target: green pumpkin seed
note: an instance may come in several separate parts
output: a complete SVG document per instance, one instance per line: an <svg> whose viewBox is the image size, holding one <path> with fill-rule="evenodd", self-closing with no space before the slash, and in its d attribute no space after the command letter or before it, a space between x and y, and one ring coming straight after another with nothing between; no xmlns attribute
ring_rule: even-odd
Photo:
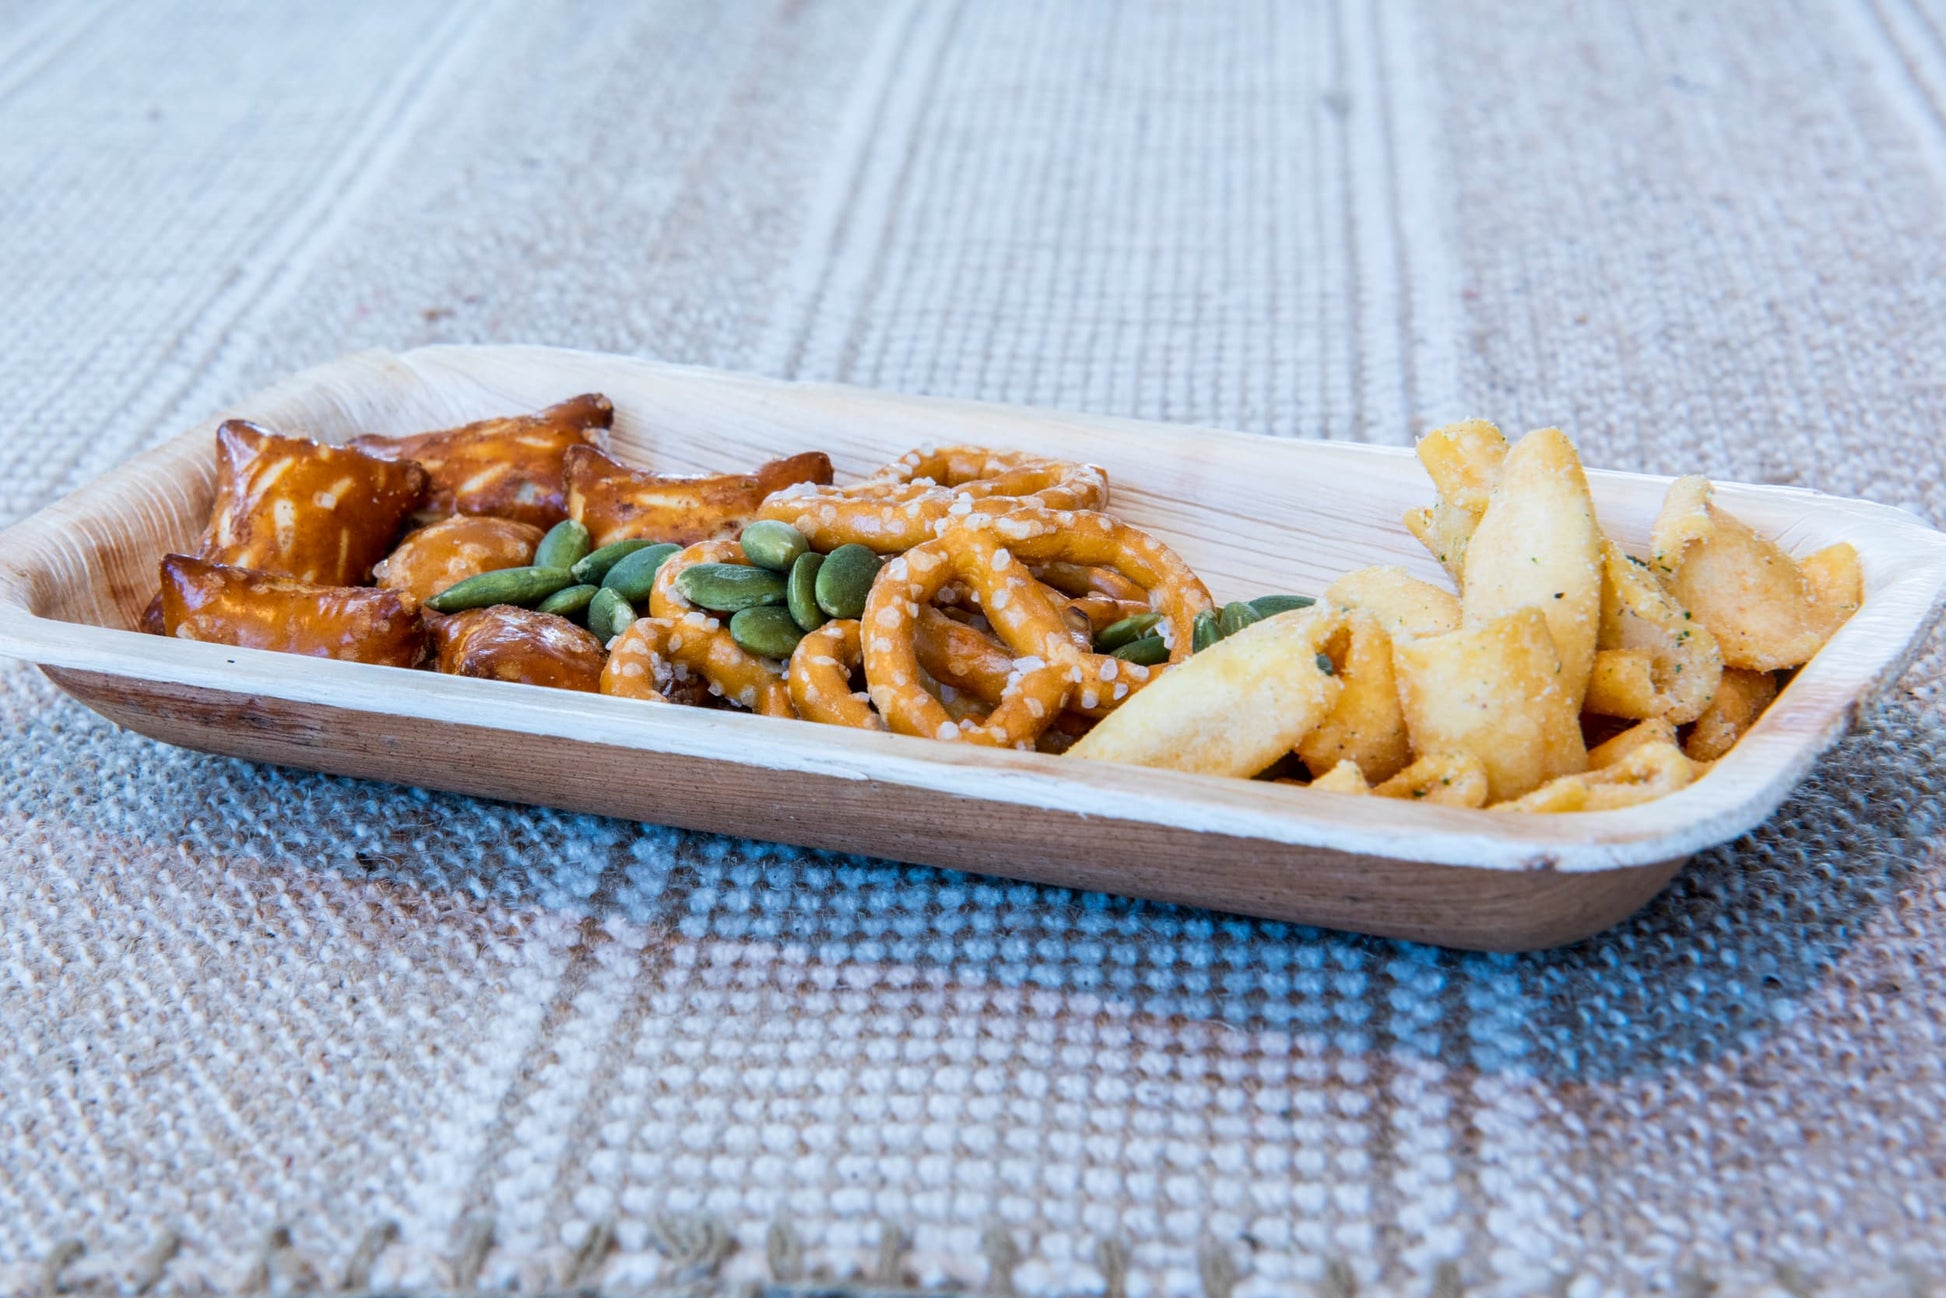
<svg viewBox="0 0 1946 1298"><path fill-rule="evenodd" d="M1220 628L1218 614L1212 610L1206 610L1197 614L1193 622L1192 652L1199 653L1215 644L1224 637Z"/></svg>
<svg viewBox="0 0 1946 1298"><path fill-rule="evenodd" d="M1316 602L1313 597L1297 595L1266 595L1248 601L1250 606L1263 617L1269 617L1279 613L1310 607Z"/></svg>
<svg viewBox="0 0 1946 1298"><path fill-rule="evenodd" d="M589 554L591 546L590 533L584 525L574 519L564 519L549 530L538 544L533 559L534 567L554 567L570 569Z"/></svg>
<svg viewBox="0 0 1946 1298"><path fill-rule="evenodd" d="M573 580L567 569L528 566L491 571L468 578L436 594L425 602L426 607L440 613L451 613L503 604L530 606L572 584Z"/></svg>
<svg viewBox="0 0 1946 1298"><path fill-rule="evenodd" d="M1162 618L1159 612L1148 612L1129 616L1105 627L1094 637L1095 649L1100 652L1112 652L1149 634Z"/></svg>
<svg viewBox="0 0 1946 1298"><path fill-rule="evenodd" d="M742 609L731 617L728 624L731 637L738 646L757 656L781 661L789 658L804 634L785 607L770 605Z"/></svg>
<svg viewBox="0 0 1946 1298"><path fill-rule="evenodd" d="M1262 620L1262 615L1248 604L1241 602L1232 602L1224 606L1218 616L1218 624L1221 637L1227 638L1253 623Z"/></svg>
<svg viewBox="0 0 1946 1298"><path fill-rule="evenodd" d="M625 555L610 568L600 583L603 587L615 590L623 599L638 602L648 598L662 564L681 548L671 543L656 543Z"/></svg>
<svg viewBox="0 0 1946 1298"><path fill-rule="evenodd" d="M814 591L817 605L830 617L854 619L862 615L867 598L881 566L880 557L865 546L853 543L841 546L829 553L815 578Z"/></svg>
<svg viewBox="0 0 1946 1298"><path fill-rule="evenodd" d="M599 587L589 584L581 584L567 587L546 598L536 606L537 611L572 618L585 612Z"/></svg>
<svg viewBox="0 0 1946 1298"><path fill-rule="evenodd" d="M587 627L604 645L627 630L636 619L635 611L630 602L611 587L601 587L591 599L587 612Z"/></svg>
<svg viewBox="0 0 1946 1298"><path fill-rule="evenodd" d="M808 552L799 556L792 567L787 580L786 601L790 614L798 626L807 633L816 629L829 619L816 602L815 591L816 578L825 558L821 553Z"/></svg>
<svg viewBox="0 0 1946 1298"><path fill-rule="evenodd" d="M1170 655L1169 647L1158 635L1143 635L1113 650L1113 657L1145 666L1155 666L1168 662Z"/></svg>
<svg viewBox="0 0 1946 1298"><path fill-rule="evenodd" d="M779 572L788 572L798 558L809 550L809 542L798 529L783 521L761 520L745 526L740 536L740 542L744 555L752 565Z"/></svg>
<svg viewBox="0 0 1946 1298"><path fill-rule="evenodd" d="M1326 675L1335 675L1335 667L1330 657L1322 652L1318 652L1315 657L1316 665L1319 671Z"/></svg>
<svg viewBox="0 0 1946 1298"><path fill-rule="evenodd" d="M620 560L636 552L659 544L645 539L628 539L609 544L593 551L573 565L571 569L576 580L583 583L600 585L611 570Z"/></svg>
<svg viewBox="0 0 1946 1298"><path fill-rule="evenodd" d="M747 608L784 603L787 585L783 575L766 569L732 563L698 563L683 569L675 579L676 588L688 599L699 607L713 611L733 613Z"/></svg>

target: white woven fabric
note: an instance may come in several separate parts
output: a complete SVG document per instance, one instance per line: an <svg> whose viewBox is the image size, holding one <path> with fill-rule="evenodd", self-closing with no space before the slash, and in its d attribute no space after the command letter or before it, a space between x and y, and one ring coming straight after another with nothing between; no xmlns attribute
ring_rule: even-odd
<svg viewBox="0 0 1946 1298"><path fill-rule="evenodd" d="M1692 865L1641 917L1569 952L1486 958L278 770L172 750L116 731L16 664L0 676L0 1294L58 1281L189 1293L338 1284L516 1286L643 1286L692 1266L731 1282L802 1272L1038 1294L1538 1293L1903 1291L1946 1267L1946 735L1938 638L1770 826ZM875 385L1305 435L1392 441L1461 414L1568 428L1592 465L1796 483L1888 501L1946 523L1946 13L1920 0L1676 3L1012 3L277 4L0 2L0 522L20 517L137 448L293 369L357 347L532 340ZM617 1251L576 1250L606 1223Z"/></svg>

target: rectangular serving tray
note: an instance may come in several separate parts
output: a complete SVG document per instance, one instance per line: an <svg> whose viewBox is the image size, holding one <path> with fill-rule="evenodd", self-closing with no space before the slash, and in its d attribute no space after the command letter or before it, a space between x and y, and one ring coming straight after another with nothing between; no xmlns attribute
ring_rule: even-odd
<svg viewBox="0 0 1946 1298"><path fill-rule="evenodd" d="M0 534L0 654L37 663L58 686L116 723L166 742L249 759L1469 948L1519 950L1568 943L1621 920L1659 891L1688 855L1758 826L1915 647L1946 588L1946 538L1894 508L1786 488L1720 484L1719 500L1797 554L1849 539L1864 561L1866 603L1727 758L1695 786L1639 809L1555 816L1512 815L1316 793L1290 786L1180 774L147 636L130 630L155 589L157 556L194 545L214 496L213 419ZM1174 545L1221 600L1322 589L1342 571L1387 562L1444 581L1399 519L1433 492L1411 453L770 380L615 356L533 347L432 347L403 354L360 353L287 379L227 412L330 442L363 432L404 434L532 408L590 390L608 394L618 410L613 443L623 458L669 472L724 471L805 449L827 449L843 482L921 444L977 443L1099 463L1111 474L1113 511ZM1624 547L1641 554L1669 479L1591 471L1602 524Z"/></svg>

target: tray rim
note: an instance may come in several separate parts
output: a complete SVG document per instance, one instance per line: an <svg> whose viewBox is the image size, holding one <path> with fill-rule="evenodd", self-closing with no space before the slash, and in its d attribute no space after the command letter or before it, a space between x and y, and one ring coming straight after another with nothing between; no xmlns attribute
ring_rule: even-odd
<svg viewBox="0 0 1946 1298"><path fill-rule="evenodd" d="M146 488L149 472L207 455L212 418L123 464L0 533L0 655L56 667L438 723L458 723L851 780L875 780L1085 817L1096 815L1358 855L1460 867L1591 872L1657 865L1727 841L1766 821L1862 707L1918 647L1946 592L1946 537L1902 509L1798 488L1720 482L1726 503L1795 504L1844 513L1863 554L1901 546L1896 575L1870 591L1865 605L1790 685L1758 728L1703 781L1642 810L1529 816L1314 794L1246 781L1100 764L827 727L778 725L765 718L412 672L413 689L394 690L399 669L172 640L40 615L32 606L38 559L115 492ZM236 404L235 411L263 408L353 364L406 372L422 382L429 371L502 361L629 367L651 378L719 384L782 399L863 401L921 416L1067 421L1142 439L1216 439L1343 457L1411 458L1409 449L1264 437L1260 434L789 380L591 352L522 346L450 345L401 352L364 351L297 373ZM1663 475L1590 469L1591 483L1667 484Z"/></svg>

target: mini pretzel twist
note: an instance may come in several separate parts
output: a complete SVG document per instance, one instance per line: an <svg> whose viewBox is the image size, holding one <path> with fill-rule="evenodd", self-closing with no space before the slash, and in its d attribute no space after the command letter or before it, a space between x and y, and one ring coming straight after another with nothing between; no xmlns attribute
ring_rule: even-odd
<svg viewBox="0 0 1946 1298"><path fill-rule="evenodd" d="M687 673L696 673L707 680L712 691L764 716L796 717L786 679L771 663L738 647L718 617L691 604L673 585L681 570L697 563L744 563L740 547L734 540L715 540L696 543L669 557L658 571L650 596L650 617L637 620L613 645L601 681L602 693L665 702Z"/></svg>
<svg viewBox="0 0 1946 1298"><path fill-rule="evenodd" d="M900 553L930 540L951 520L969 515L1003 513L1026 505L1052 509L1100 509L1106 506L1109 490L1106 475L1096 466L972 447L957 447L940 450L915 450L851 487L798 484L772 494L760 508L760 517L792 523L820 551L855 542L881 553Z"/></svg>
<svg viewBox="0 0 1946 1298"><path fill-rule="evenodd" d="M863 729L886 730L886 723L872 708L869 702L852 691L851 672L862 663L859 620L842 619L831 621L804 636L790 658L787 676L790 694L798 715L805 720Z"/></svg>
<svg viewBox="0 0 1946 1298"><path fill-rule="evenodd" d="M721 629L717 621L698 611L685 614L680 619L640 618L612 644L599 684L603 694L669 703L688 672L703 676L715 692L761 715L788 718L796 717L785 680L769 663L741 649Z"/></svg>
<svg viewBox="0 0 1946 1298"><path fill-rule="evenodd" d="M864 665L871 698L894 732L1002 746L1028 747L1066 705L1094 715L1111 709L1149 679L1149 669L1083 648L1052 594L1029 573L1029 565L1059 560L1113 568L1146 591L1150 607L1164 615L1158 631L1171 646L1172 663L1192 653L1194 617L1213 605L1207 591L1180 558L1154 538L1100 513L1022 508L1002 516L972 514L886 565L867 602L862 628ZM918 647L923 634L934 638L934 663L960 679L991 685L991 652L961 637L961 662L953 663L949 639L957 636L951 618L921 618L942 587L964 581L1013 660L998 700L984 723L967 719L956 722L924 685Z"/></svg>
<svg viewBox="0 0 1946 1298"><path fill-rule="evenodd" d="M682 618L685 614L701 610L675 587L676 578L687 568L704 563L748 564L740 543L734 539L715 539L693 543L671 555L658 568L649 599L649 615L656 618L673 620ZM727 629L720 632L727 639Z"/></svg>

